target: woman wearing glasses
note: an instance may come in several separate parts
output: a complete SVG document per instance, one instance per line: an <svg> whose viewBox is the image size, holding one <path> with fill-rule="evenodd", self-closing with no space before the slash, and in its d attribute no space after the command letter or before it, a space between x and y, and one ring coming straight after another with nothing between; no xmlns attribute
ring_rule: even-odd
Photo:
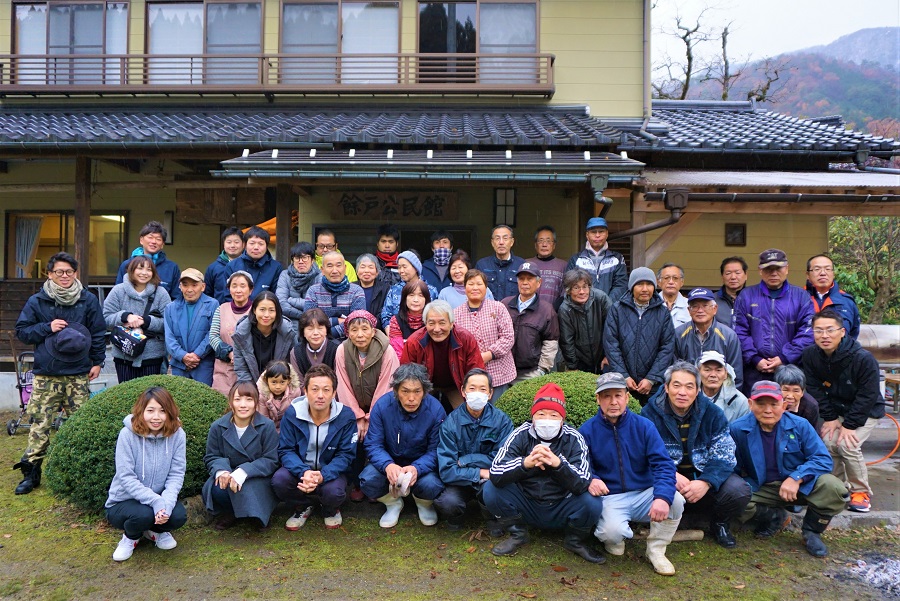
<svg viewBox="0 0 900 601"><path fill-rule="evenodd" d="M302 241L291 247L291 264L280 274L276 290L276 295L281 305L284 316L291 320L295 332L298 332L298 321L304 310L304 299L309 288L321 280L321 273L314 259L315 246L308 242Z"/></svg>

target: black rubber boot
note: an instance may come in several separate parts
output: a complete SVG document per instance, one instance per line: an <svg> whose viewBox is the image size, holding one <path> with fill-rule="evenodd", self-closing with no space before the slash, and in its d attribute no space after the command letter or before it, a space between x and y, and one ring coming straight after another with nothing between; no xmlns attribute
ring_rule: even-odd
<svg viewBox="0 0 900 601"><path fill-rule="evenodd" d="M781 531L787 519L787 512L781 508L775 508L761 505L757 505L756 513L754 519L757 525L754 531L755 535L762 538L772 537Z"/></svg>
<svg viewBox="0 0 900 601"><path fill-rule="evenodd" d="M485 505L479 501L479 505L481 512L481 514L485 522L485 528L490 536L493 538L499 538L503 536L505 532L505 530L498 519L492 515Z"/></svg>
<svg viewBox="0 0 900 601"><path fill-rule="evenodd" d="M579 556L585 560L592 563L599 564L605 563L606 559L603 554L591 546L590 542L593 537L591 528L586 530L567 527L564 536L563 547L567 550Z"/></svg>
<svg viewBox="0 0 900 601"><path fill-rule="evenodd" d="M28 494L40 485L41 471L41 461L37 461L33 463L23 459L12 467L15 469L20 469L24 477L22 481L16 486L15 491L16 495Z"/></svg>
<svg viewBox="0 0 900 601"><path fill-rule="evenodd" d="M730 524L726 520L725 522L712 522L710 525L710 533L714 536L717 543L722 547L728 549L732 549L736 547L736 541L730 530Z"/></svg>
<svg viewBox="0 0 900 601"><path fill-rule="evenodd" d="M513 518L509 518L498 520L499 525L505 528L509 536L492 547L492 554L500 556L514 555L518 549L529 541L527 528L521 515Z"/></svg>
<svg viewBox="0 0 900 601"><path fill-rule="evenodd" d="M808 507L802 525L802 539L809 554L815 557L825 557L829 554L827 548L820 536L825 530L833 517L825 516L820 514L810 507Z"/></svg>

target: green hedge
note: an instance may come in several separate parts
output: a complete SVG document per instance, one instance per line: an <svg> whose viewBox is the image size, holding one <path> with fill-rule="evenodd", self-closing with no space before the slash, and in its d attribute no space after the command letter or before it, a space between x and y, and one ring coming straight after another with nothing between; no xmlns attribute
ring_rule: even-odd
<svg viewBox="0 0 900 601"><path fill-rule="evenodd" d="M140 378L108 388L93 397L67 420L53 439L45 467L45 482L54 494L88 511L100 511L104 505L115 470L115 448L118 435L123 425L123 418L131 412L134 403L140 393L152 386L161 386L169 390L179 407L182 426L186 434L187 469L181 497L198 495L208 475L203 461L209 426L225 412L226 400L223 395L201 383L178 376L157 375Z"/></svg>
<svg viewBox="0 0 900 601"><path fill-rule="evenodd" d="M508 415L516 426L531 419L530 409L537 391L548 382L554 382L562 388L566 397L567 423L577 428L596 414L598 409L595 394L597 374L579 371L569 371L549 374L518 383L507 390L497 401L496 406ZM640 404L629 396L629 409L640 414Z"/></svg>

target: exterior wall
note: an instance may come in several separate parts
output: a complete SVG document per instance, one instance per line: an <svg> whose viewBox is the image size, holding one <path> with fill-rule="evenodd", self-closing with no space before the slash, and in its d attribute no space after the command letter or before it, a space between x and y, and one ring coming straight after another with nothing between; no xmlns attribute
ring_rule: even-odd
<svg viewBox="0 0 900 601"><path fill-rule="evenodd" d="M752 215L704 214L685 231L650 267L656 272L665 262L678 263L685 270L685 286L690 288L701 286L717 289L722 283L719 268L722 258L741 255L748 264L748 285L760 282L757 266L759 253L769 248L779 248L785 251L790 261L788 282L803 287L806 281L805 266L807 258L827 250L827 216L815 215L776 215L772 214ZM747 223L747 245L742 247L724 246L725 223ZM666 230L662 229L646 234L648 246ZM669 216L662 213L647 214L647 223Z"/></svg>

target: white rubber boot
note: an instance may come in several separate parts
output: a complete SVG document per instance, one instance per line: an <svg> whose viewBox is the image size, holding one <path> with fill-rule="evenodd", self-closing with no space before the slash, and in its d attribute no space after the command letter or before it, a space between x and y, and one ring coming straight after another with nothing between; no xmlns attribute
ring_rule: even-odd
<svg viewBox="0 0 900 601"><path fill-rule="evenodd" d="M670 543L677 529L680 520L667 519L661 522L651 522L647 542L646 556L653 566L654 570L661 575L670 576L675 574L675 568L665 555L668 544Z"/></svg>
<svg viewBox="0 0 900 601"><path fill-rule="evenodd" d="M432 526L436 524L438 520L438 516L433 506L433 501L421 499L414 496L414 500L417 507L419 518L422 524L426 526Z"/></svg>
<svg viewBox="0 0 900 601"><path fill-rule="evenodd" d="M376 499L385 505L386 511L380 519L379 524L382 528L391 528L397 525L404 504L403 499L394 497L390 493Z"/></svg>

